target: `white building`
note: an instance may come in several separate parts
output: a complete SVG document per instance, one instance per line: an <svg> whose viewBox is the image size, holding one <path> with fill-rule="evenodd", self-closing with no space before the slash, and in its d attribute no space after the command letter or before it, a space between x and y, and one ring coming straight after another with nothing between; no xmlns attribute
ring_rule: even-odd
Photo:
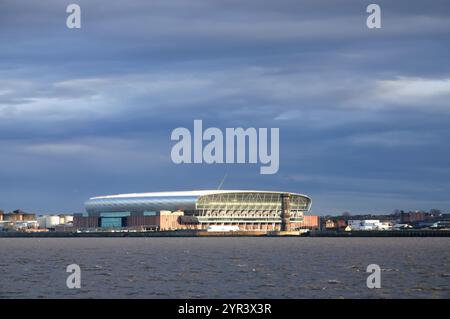
<svg viewBox="0 0 450 319"><path fill-rule="evenodd" d="M210 225L207 229L208 232L229 232L238 231L241 229L237 226L227 225L220 226L222 225Z"/></svg>
<svg viewBox="0 0 450 319"><path fill-rule="evenodd" d="M392 226L388 223L384 222L380 222L380 220L349 220L348 223L348 227L352 230L388 230L392 229Z"/></svg>
<svg viewBox="0 0 450 319"><path fill-rule="evenodd" d="M48 228L53 228L58 225L60 224L60 217L56 215L44 215L46 216L41 216L37 218L38 223L39 227L43 229Z"/></svg>

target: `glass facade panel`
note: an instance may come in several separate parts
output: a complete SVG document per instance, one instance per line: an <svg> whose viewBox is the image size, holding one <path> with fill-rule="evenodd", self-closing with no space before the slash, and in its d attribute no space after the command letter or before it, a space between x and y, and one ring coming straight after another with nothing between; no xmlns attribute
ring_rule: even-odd
<svg viewBox="0 0 450 319"><path fill-rule="evenodd" d="M197 202L197 209L204 212L209 211L272 211L281 212L281 193L267 193L257 192L251 193L223 193L201 196ZM291 195L290 200L290 208L291 212L303 212L309 210L310 199L306 197L298 195Z"/></svg>
<svg viewBox="0 0 450 319"><path fill-rule="evenodd" d="M130 212L103 212L99 214L101 215L99 216L104 217L126 217L130 216Z"/></svg>
<svg viewBox="0 0 450 319"><path fill-rule="evenodd" d="M101 227L109 228L113 228L122 227L122 218L120 217L102 217L101 220Z"/></svg>

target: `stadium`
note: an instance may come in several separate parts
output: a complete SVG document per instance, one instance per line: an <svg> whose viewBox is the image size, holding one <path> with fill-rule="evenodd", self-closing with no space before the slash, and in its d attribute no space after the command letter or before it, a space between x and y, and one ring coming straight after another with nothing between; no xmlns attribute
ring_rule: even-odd
<svg viewBox="0 0 450 319"><path fill-rule="evenodd" d="M302 194L282 192L247 190L203 190L201 191L188 191L141 193L100 196L91 198L85 203L86 213L74 215L74 225L79 228L135 228L147 230L206 229L211 226L237 226L241 230L293 230L301 228L304 216L311 208L311 199L307 196Z"/></svg>

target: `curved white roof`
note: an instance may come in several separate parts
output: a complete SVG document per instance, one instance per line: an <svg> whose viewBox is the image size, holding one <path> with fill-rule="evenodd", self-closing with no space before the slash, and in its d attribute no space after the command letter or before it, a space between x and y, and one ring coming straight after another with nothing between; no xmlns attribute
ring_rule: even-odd
<svg viewBox="0 0 450 319"><path fill-rule="evenodd" d="M191 191L183 191L161 192L134 193L124 194L109 195L101 196L96 196L89 199L108 199L119 198L142 197L170 197L175 196L173 197L180 196L199 196L215 194L228 193L290 193L290 194L303 196L309 198L309 196L303 194L287 192L273 191L248 190L247 190L195 190Z"/></svg>
<svg viewBox="0 0 450 319"><path fill-rule="evenodd" d="M100 212L112 212L135 211L152 211L169 210L171 211L178 210L188 211L197 209L197 201L203 196L221 194L251 193L262 194L277 194L278 196L285 192L246 190L198 190L194 191L157 192L123 194L100 196L90 198L85 204L86 211L89 213ZM299 196L308 199L309 205L311 205L311 199L305 195L293 193L288 193L294 196Z"/></svg>

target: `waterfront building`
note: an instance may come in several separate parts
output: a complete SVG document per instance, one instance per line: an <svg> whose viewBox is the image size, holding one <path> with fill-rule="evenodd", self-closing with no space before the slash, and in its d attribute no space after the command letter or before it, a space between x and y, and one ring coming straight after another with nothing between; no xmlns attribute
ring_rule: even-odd
<svg viewBox="0 0 450 319"><path fill-rule="evenodd" d="M325 229L330 230L342 230L346 228L347 226L347 222L343 219L327 219L325 222Z"/></svg>
<svg viewBox="0 0 450 319"><path fill-rule="evenodd" d="M303 215L303 220L299 226L302 229L316 230L320 229L320 218L319 216L309 215Z"/></svg>
<svg viewBox="0 0 450 319"><path fill-rule="evenodd" d="M62 225L67 226L71 226L71 225L73 221L73 217L72 215L62 214L52 214L50 215L42 215L37 218L38 224L41 229L54 229L58 226Z"/></svg>
<svg viewBox="0 0 450 319"><path fill-rule="evenodd" d="M4 220L16 222L17 221L32 221L36 220L36 215L33 213L27 213L21 210L16 210L7 214L3 214L3 218Z"/></svg>
<svg viewBox="0 0 450 319"><path fill-rule="evenodd" d="M392 229L392 225L390 223L386 222L382 222L379 220L348 220L348 230L388 230Z"/></svg>
<svg viewBox="0 0 450 319"><path fill-rule="evenodd" d="M417 212L401 212L400 218L400 222L405 224L408 223L418 222L423 221L426 219L427 215L425 212L419 211L415 211Z"/></svg>
<svg viewBox="0 0 450 319"><path fill-rule="evenodd" d="M165 230L184 229L206 229L210 226L237 226L242 230L294 230L303 228L304 214L310 211L311 199L306 195L294 193L248 190L204 190L198 191L163 192L112 195L93 197L85 203L86 213L74 215L74 227L81 228L112 228L123 227Z"/></svg>

